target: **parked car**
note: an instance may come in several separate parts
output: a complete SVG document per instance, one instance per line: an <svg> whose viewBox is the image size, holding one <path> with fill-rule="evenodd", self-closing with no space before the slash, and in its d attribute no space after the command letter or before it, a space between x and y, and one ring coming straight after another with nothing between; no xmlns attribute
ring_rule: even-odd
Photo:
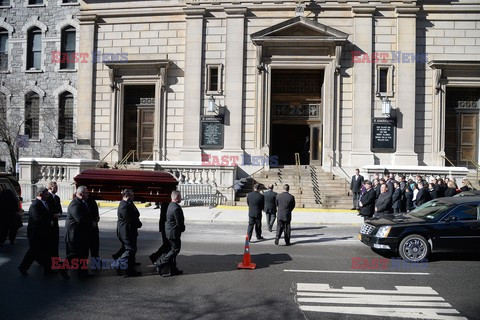
<svg viewBox="0 0 480 320"><path fill-rule="evenodd" d="M0 172L0 186L4 189L9 189L13 191L17 195L19 202L19 206L20 210L23 214L22 203L23 200L21 194L21 189L20 185L17 180L12 174Z"/></svg>
<svg viewBox="0 0 480 320"><path fill-rule="evenodd" d="M469 190L471 191L466 191L459 193L453 196L456 197L473 196L480 196L480 190Z"/></svg>
<svg viewBox="0 0 480 320"><path fill-rule="evenodd" d="M362 226L359 235L360 241L376 250L385 250L397 252L405 260L411 262L418 262L427 258L431 252L450 251L480 251L480 196L469 196L467 197L451 197L435 199L424 204L407 214L398 214L378 219L367 220Z"/></svg>

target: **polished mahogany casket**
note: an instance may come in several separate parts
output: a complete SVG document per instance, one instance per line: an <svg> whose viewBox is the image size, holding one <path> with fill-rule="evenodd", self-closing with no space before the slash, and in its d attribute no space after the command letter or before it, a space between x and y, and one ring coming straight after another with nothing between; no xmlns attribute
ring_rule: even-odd
<svg viewBox="0 0 480 320"><path fill-rule="evenodd" d="M87 169L74 178L76 187L84 185L88 188L91 197L97 200L106 200L117 201L122 200L121 191L125 189L133 189L135 197L134 201L149 202L171 202L171 192L177 188L178 182L170 173L157 171L128 170L110 169Z"/></svg>

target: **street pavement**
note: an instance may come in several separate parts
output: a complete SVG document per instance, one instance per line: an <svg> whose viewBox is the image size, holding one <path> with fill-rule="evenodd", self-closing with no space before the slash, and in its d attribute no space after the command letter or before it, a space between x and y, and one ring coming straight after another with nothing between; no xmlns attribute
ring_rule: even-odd
<svg viewBox="0 0 480 320"><path fill-rule="evenodd" d="M415 268L399 263L397 259L378 255L357 240L359 225L354 212L345 212L353 221L328 223L319 212L294 213L292 227L292 246L285 246L282 238L279 246L274 245L274 234L267 231L264 223L264 240L250 242L251 259L258 267L254 270L238 270L236 265L242 261L247 223L247 210L227 208L185 208L186 230L182 237L182 250L177 260L179 268L184 269L184 275L166 278L157 275L147 256L161 244L158 228L159 209L139 208L143 225L139 232L137 261L141 262L142 277L121 278L112 270L91 271L96 275L91 279L79 280L71 270L71 280L65 280L58 276L44 276L39 266L34 264L29 271L29 277L22 277L16 269L27 249L26 224L19 232L17 244L0 246L0 319L58 319L62 318L111 319L358 319L480 319L480 280L478 276L480 261L479 255L444 254L432 256L428 263ZM116 207L101 206L100 235L101 256L107 260L121 245L116 237ZM386 268L358 269L359 265L375 262L371 259L388 259L382 262ZM64 256L64 242L60 241L60 255ZM63 222L60 235L64 235Z"/></svg>

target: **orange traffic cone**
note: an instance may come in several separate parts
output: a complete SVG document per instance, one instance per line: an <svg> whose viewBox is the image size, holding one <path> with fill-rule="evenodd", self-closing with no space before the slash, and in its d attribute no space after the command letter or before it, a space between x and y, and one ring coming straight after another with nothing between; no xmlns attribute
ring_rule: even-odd
<svg viewBox="0 0 480 320"><path fill-rule="evenodd" d="M256 268L256 264L251 262L250 252L249 245L249 239L248 234L246 237L244 253L243 258L243 262L238 264L237 268L240 269L254 269Z"/></svg>

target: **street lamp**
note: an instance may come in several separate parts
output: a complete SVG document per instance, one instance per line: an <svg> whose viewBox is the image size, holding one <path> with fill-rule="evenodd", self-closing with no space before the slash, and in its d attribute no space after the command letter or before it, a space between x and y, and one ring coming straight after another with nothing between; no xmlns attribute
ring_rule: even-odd
<svg viewBox="0 0 480 320"><path fill-rule="evenodd" d="M388 97L382 97L382 115L387 116L385 117L390 117L391 109L391 103Z"/></svg>
<svg viewBox="0 0 480 320"><path fill-rule="evenodd" d="M215 98L211 95L208 101L208 106L207 110L210 112L214 112L216 111Z"/></svg>

